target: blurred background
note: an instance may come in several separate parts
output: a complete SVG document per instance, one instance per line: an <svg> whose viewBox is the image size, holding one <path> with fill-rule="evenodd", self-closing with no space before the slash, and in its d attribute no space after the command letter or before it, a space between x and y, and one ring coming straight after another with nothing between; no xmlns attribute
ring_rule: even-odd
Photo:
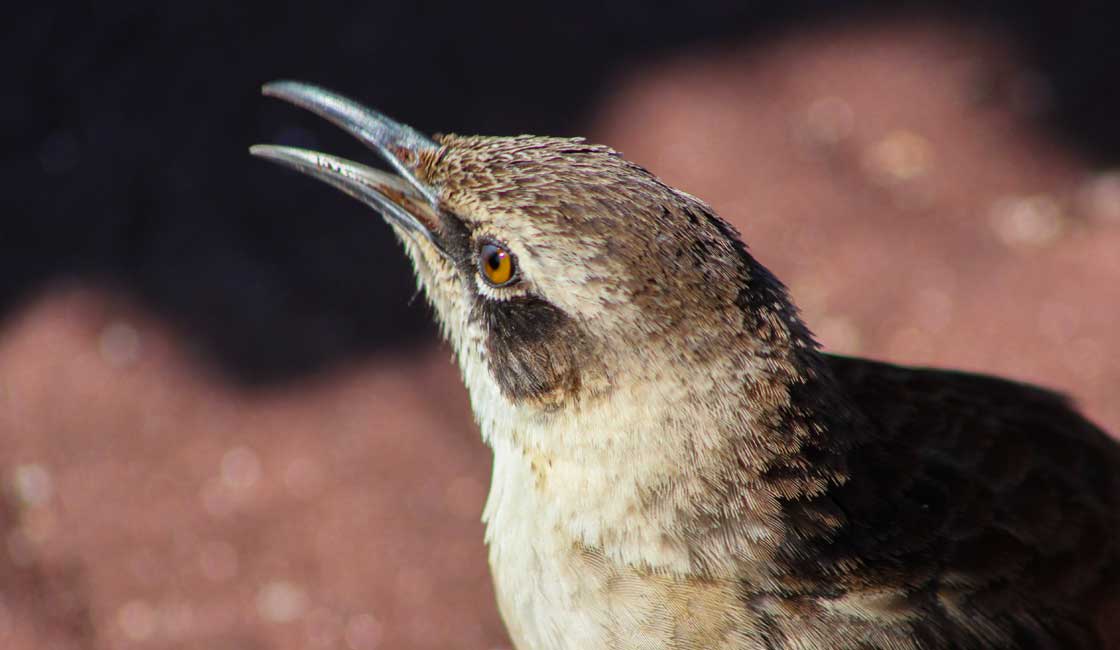
<svg viewBox="0 0 1120 650"><path fill-rule="evenodd" d="M489 464L447 349L439 344L404 259L378 217L338 192L247 156L248 144L266 142L313 147L369 162L373 156L326 122L257 93L264 81L295 77L341 91L427 132L579 134L611 145L675 185L706 200L739 228L756 256L785 280L826 349L901 362L993 372L1067 391L1105 428L1120 433L1120 102L1115 76L1120 63L1115 10L1095 2L737 2L710 0L654 6L634 0L478 6L390 0L323 7L204 1L174 4L109 2L18 8L0 47L13 68L0 92L6 207L0 243L0 645L11 649L508 648L493 602L479 521Z"/></svg>

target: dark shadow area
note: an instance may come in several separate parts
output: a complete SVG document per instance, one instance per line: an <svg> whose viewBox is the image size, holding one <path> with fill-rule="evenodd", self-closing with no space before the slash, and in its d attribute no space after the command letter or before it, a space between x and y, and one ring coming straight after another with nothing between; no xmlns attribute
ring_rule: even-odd
<svg viewBox="0 0 1120 650"><path fill-rule="evenodd" d="M303 78L350 95L425 131L578 134L582 119L617 70L650 56L703 41L765 39L782 29L807 29L831 19L871 20L900 3L806 1L789 3L712 1L677 3L655 9L640 1L494 6L396 1L319 6L197 2L162 5L121 2L44 6L22 5L1 45L3 58L16 64L0 99L0 121L6 128L2 168L9 204L4 218L0 315L53 279L76 278L119 286L174 324L231 375L250 384L282 381L385 346L428 337L433 330L421 299L409 303L414 283L394 241L379 219L348 198L247 156L246 148L255 141L310 146L368 161L373 157L337 130L290 106L258 97L259 84L277 78ZM1113 36L1114 12L1101 3L998 3L967 10L954 3L907 3L904 10L942 12L968 23L984 23L1018 43L1039 74L1040 117L1097 161L1115 162L1120 155L1120 103L1113 80L1120 58Z"/></svg>

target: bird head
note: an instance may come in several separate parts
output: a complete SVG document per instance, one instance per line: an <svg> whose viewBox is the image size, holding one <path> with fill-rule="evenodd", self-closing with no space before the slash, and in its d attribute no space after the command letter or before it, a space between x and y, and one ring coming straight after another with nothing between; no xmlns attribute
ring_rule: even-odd
<svg viewBox="0 0 1120 650"><path fill-rule="evenodd" d="M254 145L252 153L328 183L378 210L400 238L457 359L485 434L489 420L543 422L591 409L622 394L646 404L701 403L688 395L713 394L753 373L772 374L798 371L796 356L816 351L810 335L801 325L783 287L748 254L736 231L696 198L672 188L610 148L574 139L535 137L426 136L337 94L299 82L266 84L262 92L303 107L342 127L384 157L395 175L319 152L276 146ZM677 410L676 417L689 417L686 408Z"/></svg>

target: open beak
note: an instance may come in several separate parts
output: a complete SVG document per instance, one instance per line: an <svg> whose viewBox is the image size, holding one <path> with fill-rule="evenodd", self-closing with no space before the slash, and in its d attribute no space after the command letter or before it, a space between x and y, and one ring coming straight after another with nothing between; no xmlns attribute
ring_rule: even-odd
<svg viewBox="0 0 1120 650"><path fill-rule="evenodd" d="M262 94L279 98L311 111L346 130L383 157L400 175L396 176L346 159L300 148L256 144L249 149L251 154L291 168L329 184L370 206L410 236L426 239L443 253L436 234L438 230L438 197L434 189L416 179L415 170L422 154L435 152L439 145L421 134L349 99L313 85L291 81L279 81L262 86Z"/></svg>

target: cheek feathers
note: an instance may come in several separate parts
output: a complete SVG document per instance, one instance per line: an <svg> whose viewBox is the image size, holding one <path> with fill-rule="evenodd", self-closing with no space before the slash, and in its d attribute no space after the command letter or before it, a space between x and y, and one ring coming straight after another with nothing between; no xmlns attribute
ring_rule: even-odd
<svg viewBox="0 0 1120 650"><path fill-rule="evenodd" d="M472 316L484 329L489 369L505 396L512 401L531 401L547 408L557 408L579 396L584 374L595 362L595 355L580 326L560 309L535 296L522 296L507 300L492 300L481 297L476 301Z"/></svg>

